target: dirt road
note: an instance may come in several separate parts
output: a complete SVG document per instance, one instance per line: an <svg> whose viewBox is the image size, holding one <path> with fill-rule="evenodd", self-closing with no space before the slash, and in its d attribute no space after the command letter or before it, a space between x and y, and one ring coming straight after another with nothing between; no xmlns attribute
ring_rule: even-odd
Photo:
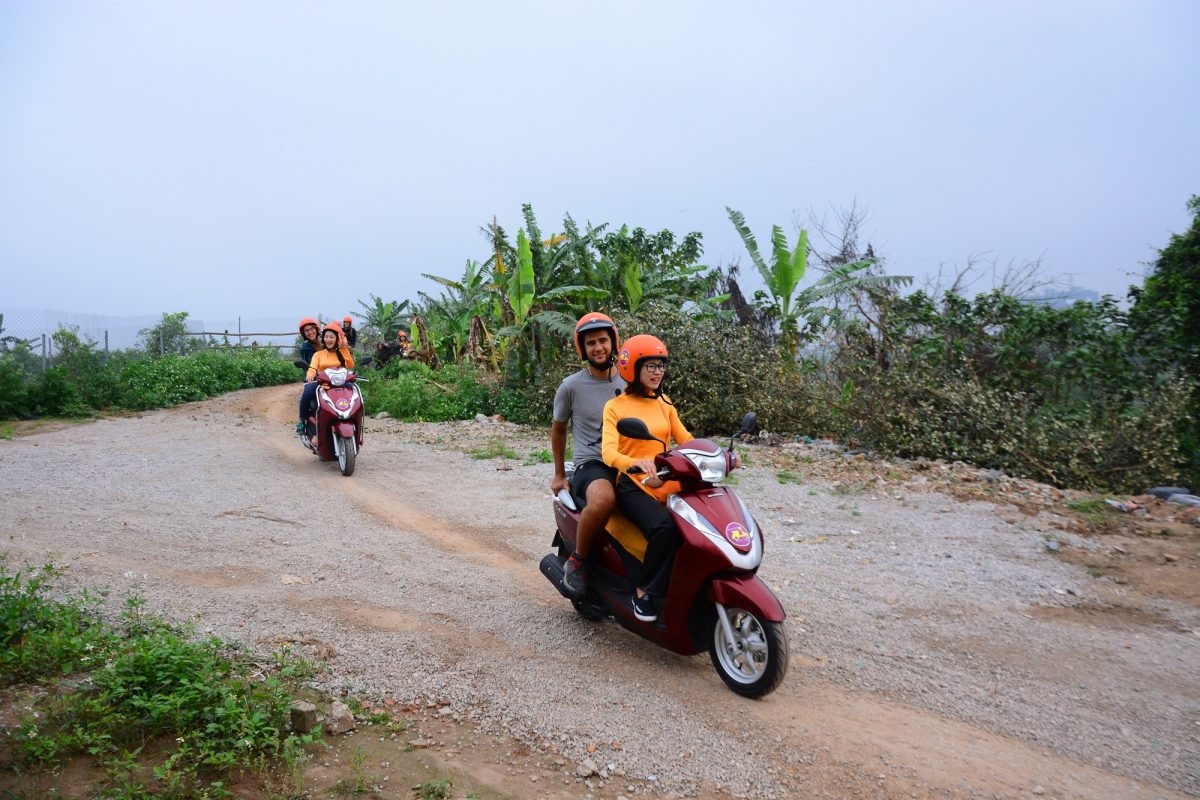
<svg viewBox="0 0 1200 800"><path fill-rule="evenodd" d="M1200 793L1200 617L1195 604L1108 580L1051 552L1047 542L1081 551L1105 545L1077 536L1051 512L1033 515L983 502L968 503L881 477L814 477L779 469L764 448L751 447L736 486L768 534L763 575L788 610L791 667L781 689L760 702L743 700L726 690L705 657L682 658L648 646L614 624L579 619L537 571L552 534L545 433L489 421L420 426L371 420L355 474L347 479L303 450L291 435L296 389L290 386L242 392L186 407L0 440L0 528L11 561L54 559L86 583L144 596L148 609L264 650L288 640L329 661L325 688L427 710L459 734L440 756L497 791L520 797L928 797L1176 798ZM519 457L475 459L470 451L501 441ZM600 772L584 781L574 773L589 760Z"/></svg>

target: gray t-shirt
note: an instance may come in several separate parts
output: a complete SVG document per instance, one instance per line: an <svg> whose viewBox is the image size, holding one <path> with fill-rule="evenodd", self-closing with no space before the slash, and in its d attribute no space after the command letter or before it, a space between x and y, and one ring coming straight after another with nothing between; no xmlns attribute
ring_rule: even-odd
<svg viewBox="0 0 1200 800"><path fill-rule="evenodd" d="M570 422L573 440L572 459L577 466L592 460L601 460L601 443L604 405L611 399L624 391L625 381L613 371L611 380L594 378L586 367L564 379L556 393L553 406L553 420L557 422Z"/></svg>

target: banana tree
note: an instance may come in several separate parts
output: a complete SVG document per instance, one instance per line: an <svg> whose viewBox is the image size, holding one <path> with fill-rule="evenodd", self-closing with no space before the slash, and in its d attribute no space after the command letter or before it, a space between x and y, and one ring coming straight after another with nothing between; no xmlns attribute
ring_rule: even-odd
<svg viewBox="0 0 1200 800"><path fill-rule="evenodd" d="M365 339L374 339L385 342L390 341L401 328L408 326L408 315L404 312L410 307L410 301L384 301L373 294L369 294L371 304L358 300L363 309L362 313L354 311L354 315L363 321Z"/></svg>
<svg viewBox="0 0 1200 800"><path fill-rule="evenodd" d="M778 225L772 226L770 263L762 256L756 240L746 224L744 215L726 206L727 213L765 284L773 305L771 310L780 327L780 351L786 365L794 365L801 340L813 336L823 325L840 319L835 299L853 292L874 287L905 284L911 281L911 277L864 274L875 262L873 258L837 265L811 285L797 293L797 288L807 275L808 233L801 228L795 247L791 247L782 228Z"/></svg>
<svg viewBox="0 0 1200 800"><path fill-rule="evenodd" d="M422 310L429 326L433 344L440 353L454 363L458 363L470 340L473 329L478 334L482 327L484 338L476 344L483 348L483 358L495 367L497 363L495 353L490 351L488 329L496 327L494 309L499 286L483 265L468 259L462 276L457 280L423 273L424 277L437 283L445 289L437 299L418 291Z"/></svg>
<svg viewBox="0 0 1200 800"><path fill-rule="evenodd" d="M594 300L605 296L604 290L582 285L555 286L539 294L535 274L533 248L524 230L518 230L515 267L508 276L507 299L513 322L496 332L499 337L509 339L504 383L511 389L535 380L535 373L543 353L545 334L568 339L572 335L575 318L573 314L560 310L565 307L573 307L583 300Z"/></svg>

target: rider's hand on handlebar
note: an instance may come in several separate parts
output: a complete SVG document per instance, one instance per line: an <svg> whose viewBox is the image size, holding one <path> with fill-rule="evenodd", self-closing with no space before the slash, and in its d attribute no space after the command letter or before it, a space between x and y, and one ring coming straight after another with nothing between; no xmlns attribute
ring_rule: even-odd
<svg viewBox="0 0 1200 800"><path fill-rule="evenodd" d="M646 477L642 478L641 483L651 488L656 488L662 485L663 481L657 476L658 467L652 459L642 459L637 461L629 471L631 473L638 471L645 474Z"/></svg>
<svg viewBox="0 0 1200 800"><path fill-rule="evenodd" d="M557 495L558 492L564 489L569 489L569 483L565 476L566 475L555 475L552 480L551 489L552 494Z"/></svg>

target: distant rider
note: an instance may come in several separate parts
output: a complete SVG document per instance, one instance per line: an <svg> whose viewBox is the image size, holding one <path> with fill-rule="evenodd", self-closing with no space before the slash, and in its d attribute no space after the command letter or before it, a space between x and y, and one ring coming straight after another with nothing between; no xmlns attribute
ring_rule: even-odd
<svg viewBox="0 0 1200 800"><path fill-rule="evenodd" d="M306 317L299 322L298 329L303 341L299 347L299 357L306 365L310 364L318 348L322 346L319 340L320 325L316 319ZM305 432L305 407L302 399L299 411L300 418L296 426L296 433L302 436Z"/></svg>
<svg viewBox="0 0 1200 800"><path fill-rule="evenodd" d="M352 317L348 315L343 318L342 325L342 330L348 344L349 348L353 349L356 345L358 337L358 332L353 326Z"/></svg>
<svg viewBox="0 0 1200 800"><path fill-rule="evenodd" d="M306 382L303 388L300 400L300 415L302 424L315 409L315 397L318 383L315 377L326 369L344 367L348 369L354 369L354 359L344 340L341 327L335 322L329 322L324 328L321 334L322 349L316 352L310 362L306 375ZM305 429L298 426L299 431L303 434Z"/></svg>

